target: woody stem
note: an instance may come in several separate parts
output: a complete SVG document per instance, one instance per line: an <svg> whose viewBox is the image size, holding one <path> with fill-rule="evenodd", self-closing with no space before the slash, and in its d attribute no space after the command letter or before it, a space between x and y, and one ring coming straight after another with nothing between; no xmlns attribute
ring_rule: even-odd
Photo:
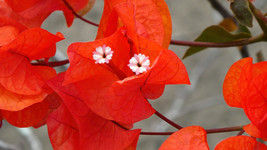
<svg viewBox="0 0 267 150"><path fill-rule="evenodd" d="M228 47L241 46L250 44L262 41L266 40L265 39L264 33L259 35L248 39L242 40L229 42L219 43L207 42L187 41L171 40L171 44L175 45L186 46L190 46L207 47L219 47L217 48L224 47Z"/></svg>
<svg viewBox="0 0 267 150"><path fill-rule="evenodd" d="M40 62L35 63L31 63L32 65L39 66L45 66L56 67L64 65L69 63L69 60L67 59L65 60L59 61L55 61L46 63L42 61Z"/></svg>
<svg viewBox="0 0 267 150"><path fill-rule="evenodd" d="M240 135L244 132L243 127L244 126L234 126L232 127L219 128L209 129L205 129L207 133L207 134L218 133L227 132L240 131L238 135L240 134ZM139 134L144 135L170 135L174 133L175 132L142 132Z"/></svg>
<svg viewBox="0 0 267 150"><path fill-rule="evenodd" d="M156 115L166 122L179 130L183 128L183 127L175 123L167 118L163 115L157 111L156 110L155 115Z"/></svg>

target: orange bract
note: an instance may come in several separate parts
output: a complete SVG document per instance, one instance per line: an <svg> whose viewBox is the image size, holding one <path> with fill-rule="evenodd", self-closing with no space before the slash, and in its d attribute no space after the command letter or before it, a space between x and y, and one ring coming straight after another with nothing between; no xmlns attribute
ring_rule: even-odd
<svg viewBox="0 0 267 150"><path fill-rule="evenodd" d="M74 16L71 11L67 8L62 0L28 0L27 2L19 0L5 0L6 3L11 7L14 12L12 12L13 16L15 16L21 20L23 21L21 23L28 27L40 27L44 20L53 12L57 10L62 10L66 18L66 19L68 26L71 26L72 22L73 22ZM72 7L75 11L79 11L86 7L86 6L89 2L89 0L67 0L67 1Z"/></svg>
<svg viewBox="0 0 267 150"><path fill-rule="evenodd" d="M156 42L165 48L168 48L171 38L172 27L171 22L171 17L167 6L164 0L154 0L138 1L132 0L128 1L124 0L106 0L105 2L104 11L101 19L97 37L97 39L106 37L110 35L116 31L116 29L124 25L127 30L127 33L130 34L136 33L141 36Z"/></svg>
<svg viewBox="0 0 267 150"><path fill-rule="evenodd" d="M262 132L258 129L257 128L257 127L251 123L243 127L243 128L245 131L246 132L250 135L254 137L263 139L263 140L267 141L266 135L267 134Z"/></svg>
<svg viewBox="0 0 267 150"><path fill-rule="evenodd" d="M218 144L216 145L215 150L245 150L243 149L250 150L266 150L267 148L267 146L264 144L259 142L258 143L256 139L248 136L234 136L236 137L231 137L224 140Z"/></svg>
<svg viewBox="0 0 267 150"><path fill-rule="evenodd" d="M50 92L49 88L45 85L45 81L56 75L55 69L49 67L43 66L32 66L30 62L31 60L44 58L53 56L55 52L55 43L63 39L50 33L42 29L36 28L26 30L18 35L14 40L7 44L3 45L0 49L0 98L1 96L0 105L0 109L11 111L18 111L23 109L33 104L41 102Z"/></svg>
<svg viewBox="0 0 267 150"><path fill-rule="evenodd" d="M60 74L60 75L53 79L49 81L49 85L61 96L63 102L59 109L58 109L50 115L47 124L51 142L55 150L62 149L89 149L105 150L108 149L112 150L125 149L129 147L136 148L137 141L139 136L140 130L127 130L112 121L103 118L99 116L94 113L85 105L81 99L77 98L78 90L74 85L70 84L62 87L62 85L64 74ZM71 91L74 94L70 94Z"/></svg>
<svg viewBox="0 0 267 150"><path fill-rule="evenodd" d="M207 142L207 136L206 132L202 127L198 126L188 126L190 127L186 127L174 133L163 143L159 149L160 150L209 150L209 148Z"/></svg>
<svg viewBox="0 0 267 150"><path fill-rule="evenodd" d="M246 114L253 124L261 134L261 138L267 138L267 128L266 130L267 122L267 100L266 102L267 94L267 62L260 62L252 65L252 58L244 58L233 64L226 75L223 87L224 98L228 105L235 107L239 107L243 108ZM250 132L254 130L249 130Z"/></svg>
<svg viewBox="0 0 267 150"><path fill-rule="evenodd" d="M68 50L68 54L70 62L70 66L66 73L64 84L74 83L79 90L79 97L86 103L89 108L97 114L107 119L112 119L120 123L131 124L149 117L155 112L147 100L147 98L158 98L163 93L165 84L190 84L186 70L180 59L171 51L163 48L157 44L147 39L137 35L133 35L140 41L136 44L132 43L128 41L129 36L125 34L125 28L121 28L109 37L91 42L83 43L75 43L70 46ZM135 54L143 54L149 58L150 62L150 69L139 75L135 75L128 65L131 58ZM113 52L114 52L109 64L95 64L95 60L93 58L93 53L97 47L104 45L109 46Z"/></svg>

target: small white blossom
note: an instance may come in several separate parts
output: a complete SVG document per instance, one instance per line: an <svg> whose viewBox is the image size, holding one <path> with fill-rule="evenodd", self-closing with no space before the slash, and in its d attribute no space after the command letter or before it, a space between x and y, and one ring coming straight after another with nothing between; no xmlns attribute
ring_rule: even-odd
<svg viewBox="0 0 267 150"><path fill-rule="evenodd" d="M135 72L136 76L137 75L141 73L146 72L150 67L149 68L150 62L150 61L148 57L147 57L143 54L134 54L134 58L133 56L129 61L129 64L128 65L133 72Z"/></svg>
<svg viewBox="0 0 267 150"><path fill-rule="evenodd" d="M109 59L110 61L113 55L113 52L110 47L109 47L105 45L101 46L103 47L100 46L95 49L97 50L93 52L93 59L94 59L96 64L98 64L109 63Z"/></svg>

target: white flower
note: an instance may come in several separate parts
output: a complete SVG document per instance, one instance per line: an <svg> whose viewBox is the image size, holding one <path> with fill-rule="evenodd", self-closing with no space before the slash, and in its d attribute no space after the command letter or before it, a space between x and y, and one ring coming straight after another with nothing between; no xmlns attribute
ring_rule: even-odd
<svg viewBox="0 0 267 150"><path fill-rule="evenodd" d="M97 50L93 52L93 59L94 59L96 64L98 64L109 63L109 59L110 61L113 55L113 52L110 47L109 47L105 45L101 46L103 47L100 46L95 49Z"/></svg>
<svg viewBox="0 0 267 150"><path fill-rule="evenodd" d="M146 72L150 67L149 68L150 62L150 61L148 57L147 57L143 54L134 54L134 58L133 56L129 61L129 64L128 65L133 72L135 72L136 76L137 75L141 73Z"/></svg>

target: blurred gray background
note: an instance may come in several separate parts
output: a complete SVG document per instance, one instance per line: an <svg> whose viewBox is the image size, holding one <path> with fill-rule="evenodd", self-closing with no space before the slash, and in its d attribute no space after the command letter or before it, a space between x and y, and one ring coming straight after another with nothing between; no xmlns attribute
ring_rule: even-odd
<svg viewBox="0 0 267 150"><path fill-rule="evenodd" d="M199 125L207 129L249 124L249 121L241 109L229 107L224 101L222 93L222 86L225 75L232 64L241 58L241 56L237 48L211 48L182 60L188 71L190 79L192 85L171 85L167 86L163 95L158 100L150 101L153 106L161 113L182 126ZM172 16L173 26L173 30L172 39L193 41L206 27L214 24L218 24L223 18L213 9L207 0L166 0ZM3 126L0 130L0 150L50 150L52 149L45 126L38 129L28 128L19 129L12 126L4 121ZM58 50L55 59L62 60L66 59L66 51L68 46L74 42L84 42L94 40L97 32L97 28L78 19L75 20L71 28L67 28L64 17L61 12L55 12L45 21L42 27L53 33L62 32L66 39L58 44ZM172 127L154 115L148 119L136 124L134 128L142 128L142 131L157 131L161 132L172 131L177 131ZM138 142L137 150L155 150L159 148L162 143L168 136L153 136L141 135ZM103 0L96 0L95 7L84 17L90 20L98 23L101 17L103 6ZM228 133L224 133L208 134L208 141L211 149L213 149L216 143L227 137L236 135L239 132L232 132ZM265 59L267 56L267 44L262 42L254 44L248 46L250 56L256 60L256 52L263 51ZM188 47L171 45L168 49L172 50L181 58ZM256 6L264 12L267 12L267 4L266 0L256 0ZM261 31L257 23L254 20L254 26L252 30L252 35L258 35ZM229 3L225 0L219 0L229 11ZM63 71L64 69L57 67L58 71Z"/></svg>

